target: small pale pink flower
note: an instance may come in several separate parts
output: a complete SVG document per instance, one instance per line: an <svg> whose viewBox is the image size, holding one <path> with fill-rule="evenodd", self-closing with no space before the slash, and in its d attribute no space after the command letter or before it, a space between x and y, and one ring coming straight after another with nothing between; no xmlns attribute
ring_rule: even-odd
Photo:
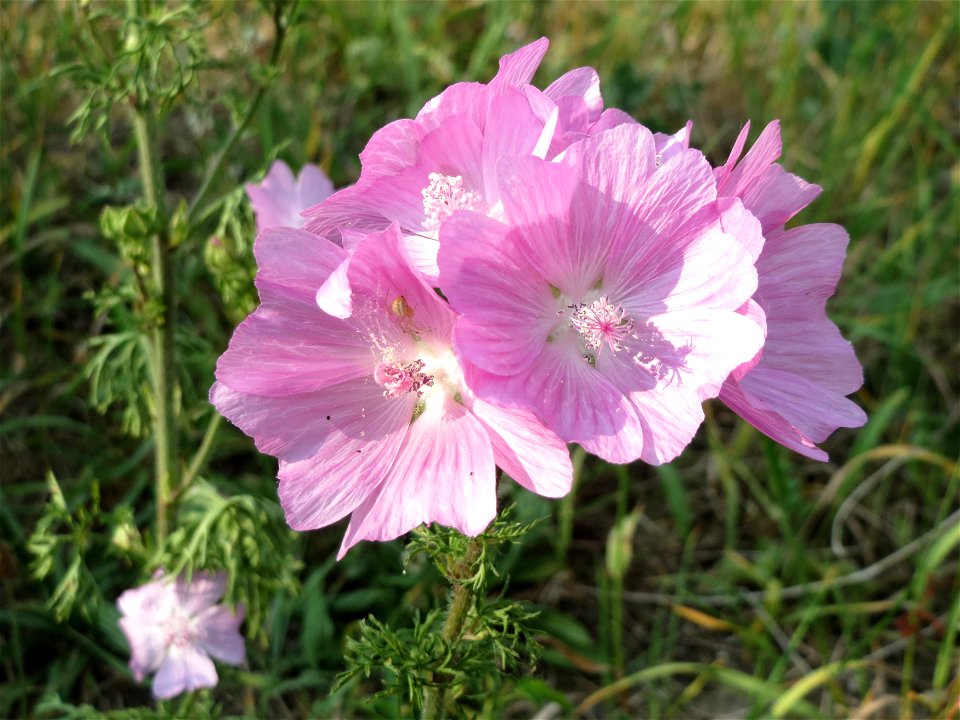
<svg viewBox="0 0 960 720"><path fill-rule="evenodd" d="M567 493L573 477L567 446L527 410L503 408L473 395L471 368L462 366L452 347L453 312L411 266L397 224L356 238L346 231L351 253L304 230L275 228L260 234L255 245L261 306L239 326L218 364L210 399L224 416L254 438L260 451L279 457L279 497L290 526L298 530L316 530L352 513L339 556L360 540L391 540L423 523L438 522L473 536L484 529L496 513L495 464L525 487L552 498Z"/></svg>
<svg viewBox="0 0 960 720"><path fill-rule="evenodd" d="M722 231L712 170L700 152L680 147L659 164L654 137L639 124L627 123L572 144L557 163L530 157L501 159L498 180L504 204L503 223L471 211L458 211L441 227L440 286L458 316L455 339L459 354L482 371L474 386L478 394L505 404L533 409L559 435L614 463L641 458L655 465L672 459L688 444L703 419L701 400L716 396L729 372L756 355L763 342L762 325L737 312L757 288L753 259L736 237Z"/></svg>
<svg viewBox="0 0 960 720"><path fill-rule="evenodd" d="M748 240L746 244L757 259L759 285L753 299L766 316L767 338L762 352L749 363L736 370L724 384L719 398L738 414L774 440L813 459L826 460L828 455L816 446L839 427L858 427L866 422L866 413L845 397L859 389L863 382L862 370L852 347L825 313L826 300L834 293L841 271L848 240L847 232L837 224L814 224L785 229L784 224L819 195L821 189L789 173L776 162L781 152L779 124L773 121L765 129L751 150L740 160L749 129L745 125L726 164L715 169L720 197L728 202L723 222L742 237L759 237L757 229L742 231L749 223L756 225L758 221L745 217L742 210L758 219L762 246Z"/></svg>
<svg viewBox="0 0 960 720"><path fill-rule="evenodd" d="M125 591L116 602L121 614L120 625L131 647L130 668L138 682L151 673L155 673L152 686L153 695L159 699L167 699L184 692L213 687L218 683L218 676L211 657L231 665L241 665L245 659L245 643L238 629L243 619L242 607L235 612L226 606L215 604L224 594L226 579L223 574L195 573L190 582L182 576L174 580L158 572L152 581L138 588Z"/></svg>
<svg viewBox="0 0 960 720"><path fill-rule="evenodd" d="M310 164L305 165L296 179L289 167L282 161L276 160L262 182L246 184L245 188L254 210L258 232L269 227L299 227L303 225L302 211L320 202L332 194L334 189L332 183L318 166Z"/></svg>

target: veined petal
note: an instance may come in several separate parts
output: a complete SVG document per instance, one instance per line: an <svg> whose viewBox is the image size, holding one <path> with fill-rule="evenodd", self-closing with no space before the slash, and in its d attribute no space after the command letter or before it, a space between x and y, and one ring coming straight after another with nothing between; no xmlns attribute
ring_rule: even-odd
<svg viewBox="0 0 960 720"><path fill-rule="evenodd" d="M239 631L239 627L243 620L243 611L240 607L236 613L225 606L219 605L208 609L196 619L196 643L209 655L223 662L233 665L241 665L245 660L245 642Z"/></svg>
<svg viewBox="0 0 960 720"><path fill-rule="evenodd" d="M201 571L194 573L189 583L182 574L176 581L175 589L179 606L189 616L196 615L216 604L224 594L226 587L226 576L224 572L212 573Z"/></svg>
<svg viewBox="0 0 960 720"><path fill-rule="evenodd" d="M201 649L189 644L184 646L172 645L166 657L154 678L152 688L154 697L158 699L169 699L183 692L215 687L218 681L218 675L211 659Z"/></svg>
<svg viewBox="0 0 960 720"><path fill-rule="evenodd" d="M753 406L746 396L738 381L731 378L724 385L719 396L721 401L741 417L773 440L803 455L819 461L827 461L830 457L817 447L815 442L777 413L771 410Z"/></svg>
<svg viewBox="0 0 960 720"><path fill-rule="evenodd" d="M546 497L563 497L572 487L572 466L567 445L530 411L519 407L506 408L476 397L467 399L468 408L486 428L493 446L495 461L510 477L528 489ZM482 371L473 370L468 381L475 387L482 387Z"/></svg>
<svg viewBox="0 0 960 720"><path fill-rule="evenodd" d="M441 228L441 246L439 257L441 287L455 311L467 314L458 318L455 334L457 347L474 365L503 375L518 372L529 366L557 322L556 305L549 286L521 259L508 226L478 214L463 211L450 218Z"/></svg>
<svg viewBox="0 0 960 720"><path fill-rule="evenodd" d="M431 406L411 425L404 444L391 470L375 494L368 497L353 513L338 556L342 557L349 548L361 540L391 540L424 523L436 522L457 529L467 535L477 535L492 521L496 513L495 470L493 452L487 432L481 423L462 406L449 397L445 397L444 403Z"/></svg>

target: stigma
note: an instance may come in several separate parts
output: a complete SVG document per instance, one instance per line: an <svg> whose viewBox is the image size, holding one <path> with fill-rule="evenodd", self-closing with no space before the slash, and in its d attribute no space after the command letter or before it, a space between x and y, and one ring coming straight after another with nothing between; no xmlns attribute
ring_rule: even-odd
<svg viewBox="0 0 960 720"><path fill-rule="evenodd" d="M620 306L609 303L606 297L601 297L588 305L584 302L568 306L571 311L570 324L582 336L585 349L600 352L605 345L613 352L618 352L623 349L623 342L633 334L634 322L626 316L626 311Z"/></svg>
<svg viewBox="0 0 960 720"><path fill-rule="evenodd" d="M423 372L424 362L418 359L408 363L401 363L390 357L386 357L376 364L374 371L374 379L384 390L383 395L387 398L397 398L411 392L421 397L423 393L422 387L433 385L433 377Z"/></svg>

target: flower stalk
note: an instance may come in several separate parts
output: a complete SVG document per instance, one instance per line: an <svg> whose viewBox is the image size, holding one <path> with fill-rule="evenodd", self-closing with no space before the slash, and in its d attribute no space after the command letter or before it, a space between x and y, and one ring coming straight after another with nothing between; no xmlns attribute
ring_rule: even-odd
<svg viewBox="0 0 960 720"><path fill-rule="evenodd" d="M151 238L152 299L159 304L159 311L151 336L151 355L155 449L155 490L157 535L160 542L165 539L168 528L168 510L177 487L177 448L173 371L175 364L175 295L170 273L170 236L167 228L163 172L154 140L156 119L152 105L147 101L133 109L133 123L138 155L139 169L146 202L157 211L158 229Z"/></svg>
<svg viewBox="0 0 960 720"><path fill-rule="evenodd" d="M462 635L470 609L476 599L476 585L472 582L477 562L482 556L484 541L481 537L471 538L463 556L455 561L449 576L453 584L450 590L449 604L441 635L443 639L451 647L451 655L456 656L456 647ZM421 718L425 720L438 720L444 716L445 689L442 684L425 687Z"/></svg>

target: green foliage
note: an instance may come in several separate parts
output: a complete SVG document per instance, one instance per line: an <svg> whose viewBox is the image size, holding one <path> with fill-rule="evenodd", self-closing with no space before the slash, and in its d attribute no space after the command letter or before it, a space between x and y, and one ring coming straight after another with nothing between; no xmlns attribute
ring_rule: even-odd
<svg viewBox="0 0 960 720"><path fill-rule="evenodd" d="M207 47L199 31L201 24L196 5L187 3L172 4L153 0L132 0L128 3L85 3L80 6L83 60L60 68L56 72L67 76L87 94L68 120L74 125L72 140L78 141L89 133L103 131L114 106L127 102L140 107L154 105L167 110L194 81L206 58Z"/></svg>
<svg viewBox="0 0 960 720"><path fill-rule="evenodd" d="M225 570L228 580L226 599L230 604L242 604L246 613L246 632L248 637L266 643L265 625L271 601L280 594L297 592L300 563L295 560L295 537L284 521L279 506L262 498L247 494L225 497L211 483L197 478L186 488L178 504L176 527L151 563L152 567L164 568L172 575L186 574L189 579L196 570Z"/></svg>
<svg viewBox="0 0 960 720"><path fill-rule="evenodd" d="M440 525L422 526L415 531L405 553L408 561L418 553L426 554L452 587L450 605L445 612L433 608L423 616L418 612L414 615L412 627L395 630L371 615L359 623L355 635L348 637L345 652L347 670L339 676L337 687L343 687L360 676L368 678L375 673L384 683L376 697L403 696L414 708L424 708L427 692L440 692L459 717L474 716L483 706L488 713L491 706L483 701L498 696L511 675L531 671L539 655L539 647L532 634L531 623L539 613L528 603L485 597L489 582L498 575L495 565L498 545L519 542L536 523L520 523L509 520L509 511L504 511L481 536L472 539Z"/></svg>
<svg viewBox="0 0 960 720"><path fill-rule="evenodd" d="M47 474L47 483L50 495L27 543L27 548L33 557L30 567L31 576L38 581L52 580L53 588L46 600L46 605L56 622L63 622L78 608L81 615L91 622L96 617L103 601L103 590L94 572L100 570L99 563L104 555L118 555L143 559L143 549L129 508L120 506L108 513L102 512L99 486L96 481L91 484L89 501L70 507L53 472Z"/></svg>

